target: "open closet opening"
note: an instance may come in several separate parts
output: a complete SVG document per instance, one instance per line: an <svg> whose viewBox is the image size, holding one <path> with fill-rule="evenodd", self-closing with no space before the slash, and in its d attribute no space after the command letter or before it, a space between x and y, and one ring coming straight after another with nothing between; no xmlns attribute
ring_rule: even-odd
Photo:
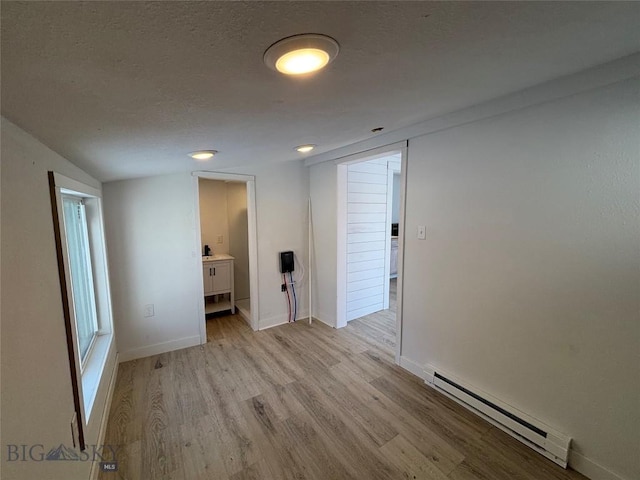
<svg viewBox="0 0 640 480"><path fill-rule="evenodd" d="M204 173L197 175L198 242L202 269L203 293L199 301L204 320L201 334L205 343L207 336L207 327L219 317L237 313L255 330L258 324L257 299L257 269L255 229L255 184L253 177L240 175Z"/></svg>
<svg viewBox="0 0 640 480"><path fill-rule="evenodd" d="M403 219L403 169L405 148L399 147L360 155L344 159L338 165L338 296L337 300L338 314L337 327L346 326L348 323L387 346L391 357L399 358L401 331L401 278Z"/></svg>

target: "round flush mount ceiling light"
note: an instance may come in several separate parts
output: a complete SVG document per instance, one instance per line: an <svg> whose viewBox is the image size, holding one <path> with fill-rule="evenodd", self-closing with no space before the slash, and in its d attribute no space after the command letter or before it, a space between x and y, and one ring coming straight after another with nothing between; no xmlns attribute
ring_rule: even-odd
<svg viewBox="0 0 640 480"><path fill-rule="evenodd" d="M211 158L216 154L219 153L215 150L200 150L202 151L197 151L189 153L190 154L188 155L197 160L207 160Z"/></svg>
<svg viewBox="0 0 640 480"><path fill-rule="evenodd" d="M282 39L270 46L264 53L264 61L267 66L272 69L288 75L299 75L313 72L321 69L334 60L339 51L339 45L333 38L319 34L301 34Z"/></svg>
<svg viewBox="0 0 640 480"><path fill-rule="evenodd" d="M295 147L295 150L301 153L307 153L313 150L316 146L317 145L311 144L305 144L307 145L302 145Z"/></svg>

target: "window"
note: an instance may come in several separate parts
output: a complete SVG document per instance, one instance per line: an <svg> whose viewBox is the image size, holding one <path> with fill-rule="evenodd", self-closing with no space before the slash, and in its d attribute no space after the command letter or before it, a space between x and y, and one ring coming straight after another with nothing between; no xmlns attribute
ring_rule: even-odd
<svg viewBox="0 0 640 480"><path fill-rule="evenodd" d="M75 323L78 352L81 367L84 367L89 352L94 343L98 331L97 316L88 232L85 207L82 198L69 195L63 195L64 226L71 277L73 307L75 314Z"/></svg>
<svg viewBox="0 0 640 480"><path fill-rule="evenodd" d="M49 176L53 221L56 241L60 282L75 409L78 420L78 437L80 448L84 450L84 428L88 425L96 396L108 359L115 355L110 294L102 214L100 190L50 171Z"/></svg>

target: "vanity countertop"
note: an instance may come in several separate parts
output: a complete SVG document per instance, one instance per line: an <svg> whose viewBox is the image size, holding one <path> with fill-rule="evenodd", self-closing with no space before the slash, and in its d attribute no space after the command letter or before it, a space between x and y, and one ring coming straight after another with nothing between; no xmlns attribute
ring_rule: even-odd
<svg viewBox="0 0 640 480"><path fill-rule="evenodd" d="M212 262L224 260L234 260L234 257L230 255L226 254L214 254L216 255L208 256L204 256L202 257L202 261L203 263L208 262Z"/></svg>

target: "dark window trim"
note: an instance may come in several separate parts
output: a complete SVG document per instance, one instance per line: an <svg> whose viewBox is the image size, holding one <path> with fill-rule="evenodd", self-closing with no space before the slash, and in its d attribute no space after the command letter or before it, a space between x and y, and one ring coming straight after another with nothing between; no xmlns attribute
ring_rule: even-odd
<svg viewBox="0 0 640 480"><path fill-rule="evenodd" d="M79 385L79 380L76 369L76 354L73 340L72 331L73 326L71 320L69 299L66 287L66 276L64 266L63 247L59 221L54 172L49 171L48 174L53 224L60 285L61 296L65 326L69 362L74 404L78 434L79 447L81 451L85 450L84 427L84 420L82 415Z"/></svg>

